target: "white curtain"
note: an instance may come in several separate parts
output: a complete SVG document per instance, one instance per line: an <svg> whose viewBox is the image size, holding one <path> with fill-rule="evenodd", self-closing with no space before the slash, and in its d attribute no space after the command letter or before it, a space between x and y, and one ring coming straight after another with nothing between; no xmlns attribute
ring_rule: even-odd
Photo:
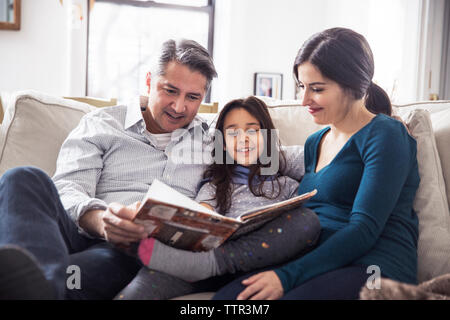
<svg viewBox="0 0 450 320"><path fill-rule="evenodd" d="M444 22L444 14L445 0L421 0L421 11L420 28L419 49L417 91L417 100L427 100L440 98L439 93L442 69L443 40Z"/></svg>
<svg viewBox="0 0 450 320"><path fill-rule="evenodd" d="M385 89L394 104L407 103L417 99L416 86L418 75L418 71L417 67L419 54L418 46L419 38L420 20L421 0L370 0L370 5L368 9L370 13L368 25L367 38L371 46L374 55L375 63L375 70L374 81Z"/></svg>

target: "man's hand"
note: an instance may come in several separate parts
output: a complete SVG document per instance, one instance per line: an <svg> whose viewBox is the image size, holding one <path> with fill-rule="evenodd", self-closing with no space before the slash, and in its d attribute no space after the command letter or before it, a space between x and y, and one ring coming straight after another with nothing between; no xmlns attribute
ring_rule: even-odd
<svg viewBox="0 0 450 320"><path fill-rule="evenodd" d="M251 297L250 300L275 300L281 298L283 295L284 291L280 280L274 271L265 271L267 272L262 272L255 275L242 281L242 283L248 287L238 295L237 300L245 300Z"/></svg>
<svg viewBox="0 0 450 320"><path fill-rule="evenodd" d="M133 242L137 242L149 236L144 230L144 227L131 221L135 216L140 203L139 201L129 206L124 206L117 203L111 203L106 210L94 210L86 212L80 220L80 226L88 232L92 234L95 234L114 244L120 244L128 246Z"/></svg>

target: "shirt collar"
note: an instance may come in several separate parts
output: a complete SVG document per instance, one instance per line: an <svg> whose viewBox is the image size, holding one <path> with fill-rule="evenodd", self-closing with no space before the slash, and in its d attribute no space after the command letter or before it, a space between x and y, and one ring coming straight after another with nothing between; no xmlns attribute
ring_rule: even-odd
<svg viewBox="0 0 450 320"><path fill-rule="evenodd" d="M139 122L142 121L145 127L145 123L141 110L141 106L139 96L128 103L127 108L126 116L124 125L124 129L126 130L128 129Z"/></svg>

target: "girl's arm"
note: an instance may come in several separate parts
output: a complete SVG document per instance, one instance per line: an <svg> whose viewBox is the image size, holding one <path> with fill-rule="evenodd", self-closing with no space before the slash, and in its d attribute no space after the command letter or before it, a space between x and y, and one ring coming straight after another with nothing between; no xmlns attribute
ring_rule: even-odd
<svg viewBox="0 0 450 320"><path fill-rule="evenodd" d="M302 145L293 145L289 146L281 146L280 149L284 153L285 157L285 161L283 170L281 170L281 174L292 178L298 181L300 181L304 175L305 171L304 148ZM283 158L280 157L280 164Z"/></svg>
<svg viewBox="0 0 450 320"><path fill-rule="evenodd" d="M214 185L213 185L209 182L207 182L201 187L196 196L195 200L203 206L211 210L216 211L215 207L217 202L215 198L216 198L216 189Z"/></svg>

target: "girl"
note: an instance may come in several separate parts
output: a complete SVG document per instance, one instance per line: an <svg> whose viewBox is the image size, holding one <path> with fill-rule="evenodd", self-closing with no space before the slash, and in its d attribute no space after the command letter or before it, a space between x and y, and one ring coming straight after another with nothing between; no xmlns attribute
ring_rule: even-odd
<svg viewBox="0 0 450 320"><path fill-rule="evenodd" d="M248 209L285 200L297 194L298 182L290 177L282 175L281 172L298 171L303 172L303 160L293 163L289 159L299 159L292 152L300 153L298 148L286 148L286 153L280 150L278 139L271 143L276 132L265 103L254 97L230 101L222 110L217 121L216 131L222 133L215 139L217 153L213 152L215 162L205 171L203 184L198 193L196 200L205 206L227 216L236 217ZM317 216L309 209L299 208L283 214L254 231L226 242L216 249L205 252L191 252L170 247L152 238L142 240L139 245L138 254L143 264L154 271L162 271L165 275L158 276L143 270L132 283L119 294L120 299L155 298L165 299L188 293L192 288L185 281L192 282L228 273L235 273L239 271L248 271L284 262L309 250L313 247L319 235L320 227ZM162 278L166 278L164 286L154 283ZM168 275L173 276L171 285L167 279ZM263 173L278 168L269 175Z"/></svg>

